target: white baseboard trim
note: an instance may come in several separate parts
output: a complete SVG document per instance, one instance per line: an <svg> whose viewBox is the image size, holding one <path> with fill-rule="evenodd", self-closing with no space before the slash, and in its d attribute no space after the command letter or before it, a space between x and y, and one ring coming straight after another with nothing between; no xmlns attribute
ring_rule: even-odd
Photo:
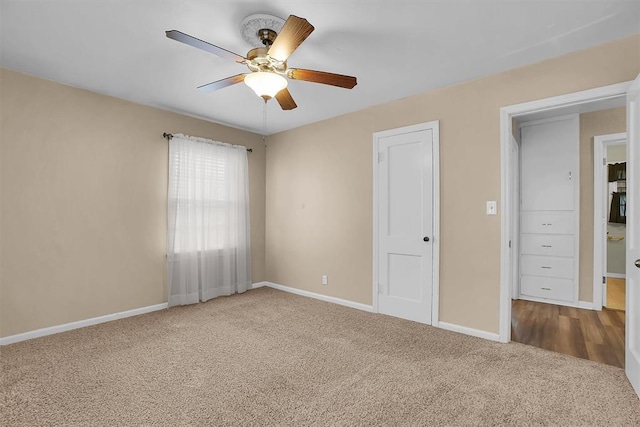
<svg viewBox="0 0 640 427"><path fill-rule="evenodd" d="M467 327L457 325L445 322L439 321L437 327L450 331L464 334L493 341L499 342L500 338L498 333L492 333Z"/></svg>
<svg viewBox="0 0 640 427"><path fill-rule="evenodd" d="M259 282L265 284L260 286L267 286L279 290L302 296L308 297L336 304L369 312L374 312L373 306L338 298L315 293L274 283L270 282Z"/></svg>
<svg viewBox="0 0 640 427"><path fill-rule="evenodd" d="M268 286L268 282L264 281L262 281L260 282L252 283L249 287L249 289L256 289L261 287Z"/></svg>
<svg viewBox="0 0 640 427"><path fill-rule="evenodd" d="M606 277L612 278L625 279L626 279L626 274L616 273L606 273Z"/></svg>
<svg viewBox="0 0 640 427"><path fill-rule="evenodd" d="M369 312L375 312L372 306L338 298L315 293L270 282L259 282L251 287L260 287L265 286L302 296L308 297L349 307ZM479 330L439 321L434 321L432 326L455 332L473 336L493 341L499 341L499 334Z"/></svg>
<svg viewBox="0 0 640 427"><path fill-rule="evenodd" d="M55 334L102 323L143 314L168 308L168 302L154 305L106 315L54 326L0 338L0 346L7 345L23 341Z"/></svg>
<svg viewBox="0 0 640 427"><path fill-rule="evenodd" d="M579 308L585 309L594 310L594 305L592 302L578 301L577 306Z"/></svg>

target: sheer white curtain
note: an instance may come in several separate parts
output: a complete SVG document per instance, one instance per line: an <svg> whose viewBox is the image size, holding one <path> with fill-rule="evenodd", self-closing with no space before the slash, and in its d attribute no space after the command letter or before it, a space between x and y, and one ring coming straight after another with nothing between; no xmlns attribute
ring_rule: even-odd
<svg viewBox="0 0 640 427"><path fill-rule="evenodd" d="M251 282L250 237L248 183L248 169L246 148L177 134L169 141L168 229L167 235L168 247L168 267L169 305L191 304L220 296L246 291Z"/></svg>

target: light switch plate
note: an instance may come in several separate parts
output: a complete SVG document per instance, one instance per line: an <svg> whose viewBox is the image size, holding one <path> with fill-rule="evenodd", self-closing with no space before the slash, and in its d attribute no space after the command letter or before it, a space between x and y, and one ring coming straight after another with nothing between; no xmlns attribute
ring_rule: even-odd
<svg viewBox="0 0 640 427"><path fill-rule="evenodd" d="M486 208L486 214L489 215L497 215L497 202L495 201L487 201Z"/></svg>

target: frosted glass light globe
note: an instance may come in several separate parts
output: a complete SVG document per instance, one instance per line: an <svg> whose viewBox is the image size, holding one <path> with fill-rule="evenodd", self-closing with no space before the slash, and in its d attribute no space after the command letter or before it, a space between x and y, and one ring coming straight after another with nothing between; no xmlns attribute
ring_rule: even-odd
<svg viewBox="0 0 640 427"><path fill-rule="evenodd" d="M273 98L279 91L287 87L288 84L287 79L280 75L272 72L255 72L245 76L244 82L248 86L259 96L266 100Z"/></svg>

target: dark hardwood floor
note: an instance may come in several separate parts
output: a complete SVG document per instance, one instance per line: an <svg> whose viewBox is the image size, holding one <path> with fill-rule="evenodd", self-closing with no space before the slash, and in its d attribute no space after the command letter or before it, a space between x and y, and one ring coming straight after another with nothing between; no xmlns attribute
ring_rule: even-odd
<svg viewBox="0 0 640 427"><path fill-rule="evenodd" d="M534 302L522 300L514 300L512 304L512 341L530 345L549 350L624 368L625 351L624 347L625 337L625 312L605 308L601 311L588 310Z"/></svg>

